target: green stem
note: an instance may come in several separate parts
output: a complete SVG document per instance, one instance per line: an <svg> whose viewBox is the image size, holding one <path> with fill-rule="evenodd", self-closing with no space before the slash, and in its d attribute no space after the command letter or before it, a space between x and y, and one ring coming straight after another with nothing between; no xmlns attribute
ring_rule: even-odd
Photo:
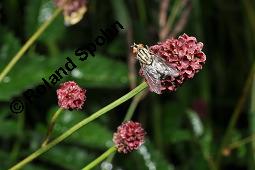
<svg viewBox="0 0 255 170"><path fill-rule="evenodd" d="M249 75L245 83L245 84L241 97L240 97L235 109L231 117L230 122L228 126L224 136L221 144L220 149L217 156L216 163L217 167L220 163L220 161L222 154L222 152L225 146L229 141L229 137L231 133L234 128L237 121L243 108L245 101L249 93L250 88L252 83L253 77L255 70L255 62L252 67Z"/></svg>
<svg viewBox="0 0 255 170"><path fill-rule="evenodd" d="M167 20L170 29L173 28L173 24L177 16L181 10L182 6L183 8L182 3L182 1L179 0L175 1L175 2L171 11L171 14L169 15L168 22Z"/></svg>
<svg viewBox="0 0 255 170"><path fill-rule="evenodd" d="M39 149L12 167L11 166L10 170L14 170L19 169L39 156L45 152L68 137L82 127L92 121L121 104L123 103L137 94L149 86L144 82L142 83L134 89L125 95L108 105L104 107L87 118L84 119L72 127L64 133L54 140L49 143L44 147L39 148Z"/></svg>
<svg viewBox="0 0 255 170"><path fill-rule="evenodd" d="M53 128L58 117L63 110L62 108L59 108L53 115L50 121L50 125L49 123L47 134L45 139L43 143L42 142L42 147L45 147L47 144L50 138L51 134L53 130Z"/></svg>
<svg viewBox="0 0 255 170"><path fill-rule="evenodd" d="M251 133L254 133L255 131L255 123L254 125L255 119L255 73L253 76L253 80L251 92L251 96L250 109L250 123ZM255 149L255 141L253 140L251 144L252 150L253 151L254 151ZM254 166L255 157L255 153L253 152L252 151L252 160Z"/></svg>
<svg viewBox="0 0 255 170"><path fill-rule="evenodd" d="M207 153L199 141L197 141L198 144L202 152L204 158L207 162L208 164L208 168L211 170L218 170L218 168L215 163L215 162L209 153ZM196 140L198 140L197 138Z"/></svg>
<svg viewBox="0 0 255 170"><path fill-rule="evenodd" d="M116 151L116 147L114 146L110 148L96 159L89 164L83 168L81 169L84 170L89 170L96 166L97 165L101 162L111 154L115 152Z"/></svg>
<svg viewBox="0 0 255 170"><path fill-rule="evenodd" d="M137 106L139 102L143 97L145 93L143 92L141 93L136 96L135 96L130 105L127 112L125 117L123 121L123 122L131 120L132 117Z"/></svg>
<svg viewBox="0 0 255 170"><path fill-rule="evenodd" d="M250 136L235 142L226 147L225 148L225 149L232 150L236 148L238 148L244 145L250 143L248 142L253 142L255 138L255 134L254 134Z"/></svg>
<svg viewBox="0 0 255 170"><path fill-rule="evenodd" d="M23 55L29 48L38 38L52 22L58 15L61 11L61 9L59 8L55 10L53 14L50 18L50 19L43 23L39 28L28 40L16 54L4 69L1 73L0 76L0 83L1 83L3 79L8 73L16 63Z"/></svg>
<svg viewBox="0 0 255 170"><path fill-rule="evenodd" d="M145 92L142 92L133 98L133 99L129 107L125 117L123 121L123 122L131 120L131 119L138 104L142 98L143 98L147 91L143 91ZM111 163L115 155L115 153L114 153L109 157L107 158L107 162L110 163Z"/></svg>
<svg viewBox="0 0 255 170"><path fill-rule="evenodd" d="M152 113L152 118L153 130L153 134L154 140L156 145L160 152L161 151L163 154L164 150L164 144L162 134L162 110L157 96L156 95L153 99L153 104L154 102Z"/></svg>
<svg viewBox="0 0 255 170"><path fill-rule="evenodd" d="M18 125L17 128L17 133L18 135L16 141L15 139L15 143L11 152L10 155L11 164L16 162L17 159L19 155L22 141L22 139L24 132L24 127L25 113L19 115L17 125Z"/></svg>

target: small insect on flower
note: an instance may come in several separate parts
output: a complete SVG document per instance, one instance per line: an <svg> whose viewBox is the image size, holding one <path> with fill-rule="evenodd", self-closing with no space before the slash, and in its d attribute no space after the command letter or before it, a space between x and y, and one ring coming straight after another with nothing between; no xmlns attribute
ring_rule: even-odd
<svg viewBox="0 0 255 170"><path fill-rule="evenodd" d="M167 77L171 76L172 77L176 77L179 75L179 71L166 62L166 60L153 53L146 45L146 49L143 44L135 44L131 46L133 49L133 53L136 54L136 58L137 58L141 66L141 70L147 83L148 83L150 90L158 94L161 94L161 80L162 80Z"/></svg>

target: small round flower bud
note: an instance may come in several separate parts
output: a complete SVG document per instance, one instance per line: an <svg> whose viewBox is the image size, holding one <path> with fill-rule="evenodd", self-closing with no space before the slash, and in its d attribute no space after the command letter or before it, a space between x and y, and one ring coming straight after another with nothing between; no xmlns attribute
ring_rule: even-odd
<svg viewBox="0 0 255 170"><path fill-rule="evenodd" d="M144 142L145 132L140 123L131 121L130 121L123 123L117 128L117 132L114 133L113 137L113 141L118 151L118 152L125 153L132 152L130 151L137 150Z"/></svg>
<svg viewBox="0 0 255 170"><path fill-rule="evenodd" d="M158 43L158 44L150 47L150 51L153 53L166 60L167 63L178 70L179 72L179 76L175 77L167 77L161 80L161 90L167 90L174 91L178 87L187 79L191 79L198 71L202 69L202 65L204 64L206 59L206 55L202 52L203 44L203 43L197 41L195 37L189 36L185 34L183 34L176 39L170 38L172 39L167 39L166 41ZM143 75L142 71L139 73Z"/></svg>
<svg viewBox="0 0 255 170"><path fill-rule="evenodd" d="M86 95L85 97L86 90L81 88L73 81L69 81L60 85L59 89L57 91L58 103L59 107L66 109L81 109L83 105L85 100L86 100Z"/></svg>
<svg viewBox="0 0 255 170"><path fill-rule="evenodd" d="M87 0L54 0L55 3L58 7L63 9L64 17L66 26L67 25L72 25L78 23L83 17L83 16L87 10L86 4L87 2Z"/></svg>

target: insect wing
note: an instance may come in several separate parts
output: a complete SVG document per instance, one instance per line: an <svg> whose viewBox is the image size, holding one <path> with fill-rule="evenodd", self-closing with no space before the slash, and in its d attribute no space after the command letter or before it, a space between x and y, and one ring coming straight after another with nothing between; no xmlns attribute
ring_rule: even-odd
<svg viewBox="0 0 255 170"><path fill-rule="evenodd" d="M155 66L161 74L164 74L164 76L170 76L177 77L179 74L178 70L174 68L169 64L162 58L156 55L153 55L153 59L156 66Z"/></svg>
<svg viewBox="0 0 255 170"><path fill-rule="evenodd" d="M152 74L150 68L146 67L148 66L144 66L143 69L143 73L146 80L149 86L150 90L158 94L161 94L161 82L159 78L156 78L156 76Z"/></svg>

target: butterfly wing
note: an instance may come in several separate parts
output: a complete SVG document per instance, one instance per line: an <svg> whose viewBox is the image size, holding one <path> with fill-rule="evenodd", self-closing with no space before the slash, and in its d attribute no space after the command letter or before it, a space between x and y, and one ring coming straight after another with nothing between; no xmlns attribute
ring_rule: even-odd
<svg viewBox="0 0 255 170"><path fill-rule="evenodd" d="M161 94L161 84L160 77L161 76L157 75L156 71L155 74L152 69L151 69L147 66L143 66L142 69L143 69L143 73L144 77L146 80L149 86L150 90L158 94Z"/></svg>

